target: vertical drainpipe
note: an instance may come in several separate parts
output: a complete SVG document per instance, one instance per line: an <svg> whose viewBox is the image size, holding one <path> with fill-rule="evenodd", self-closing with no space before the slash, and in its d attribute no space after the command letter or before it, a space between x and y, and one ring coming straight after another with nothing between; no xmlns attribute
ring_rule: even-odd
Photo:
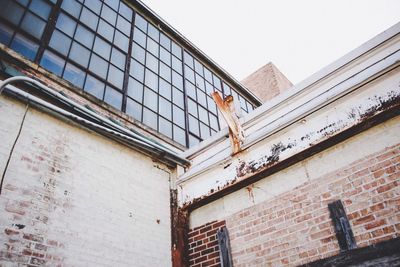
<svg viewBox="0 0 400 267"><path fill-rule="evenodd" d="M184 267L189 266L188 256L187 253L188 249L187 245L188 241L188 221L189 211L179 208L177 198L177 190L172 188L170 192L171 206L171 243L172 265L174 267Z"/></svg>

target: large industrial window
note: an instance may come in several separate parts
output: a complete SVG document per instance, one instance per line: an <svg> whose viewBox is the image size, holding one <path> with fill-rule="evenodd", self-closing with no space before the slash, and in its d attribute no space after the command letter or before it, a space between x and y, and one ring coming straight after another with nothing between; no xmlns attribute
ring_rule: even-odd
<svg viewBox="0 0 400 267"><path fill-rule="evenodd" d="M169 138L185 146L192 146L209 137L220 129L223 125L214 102L209 94L216 90L225 95L232 94L240 104L242 111L247 112L253 109L253 105L229 86L190 53L143 17L137 14L121 0L3 0L0 12L0 42L11 48L30 60L117 109L123 111L142 123Z"/></svg>

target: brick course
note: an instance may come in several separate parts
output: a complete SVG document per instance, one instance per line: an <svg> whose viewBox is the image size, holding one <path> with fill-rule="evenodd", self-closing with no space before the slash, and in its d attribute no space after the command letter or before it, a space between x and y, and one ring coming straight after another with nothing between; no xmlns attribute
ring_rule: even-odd
<svg viewBox="0 0 400 267"><path fill-rule="evenodd" d="M220 266L220 256L217 237L217 231L225 225L225 221L214 221L195 228L189 231L188 249L189 261L189 265L193 267L197 267L210 266L215 267Z"/></svg>
<svg viewBox="0 0 400 267"><path fill-rule="evenodd" d="M339 248L327 206L331 202L338 199L342 200L356 239L358 246L363 247L400 236L400 167L400 145L397 145L349 164L346 168L341 169L305 183L288 192L278 195L273 199L243 210L225 219L230 236L234 266L276 266L287 265L294 266L335 255L339 252Z"/></svg>

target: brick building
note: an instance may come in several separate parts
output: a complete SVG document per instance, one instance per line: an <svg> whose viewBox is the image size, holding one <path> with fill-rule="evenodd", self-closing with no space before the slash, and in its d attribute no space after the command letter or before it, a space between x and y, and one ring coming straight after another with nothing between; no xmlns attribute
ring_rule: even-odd
<svg viewBox="0 0 400 267"><path fill-rule="evenodd" d="M28 1L6 0L0 12L0 78L2 82L0 101L0 171L0 266L296 266L305 264L313 266L359 265L363 264L393 266L400 265L399 243L400 223L399 157L400 151L399 94L400 24L394 26L300 83L293 86L273 64L268 64L244 80L242 85L140 1L86 0ZM218 96L230 96L226 100L218 102Z"/></svg>

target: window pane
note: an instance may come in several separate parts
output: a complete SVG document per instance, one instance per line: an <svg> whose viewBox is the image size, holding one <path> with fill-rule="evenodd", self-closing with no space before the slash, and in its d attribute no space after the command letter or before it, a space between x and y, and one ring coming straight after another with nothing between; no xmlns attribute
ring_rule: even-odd
<svg viewBox="0 0 400 267"><path fill-rule="evenodd" d="M172 123L160 117L159 118L159 129L160 133L161 133L168 137L172 139Z"/></svg>
<svg viewBox="0 0 400 267"><path fill-rule="evenodd" d="M106 38L108 41L112 42L113 40L114 33L114 29L111 25L104 21L105 20L100 19L100 20L97 32L102 36Z"/></svg>
<svg viewBox="0 0 400 267"><path fill-rule="evenodd" d="M170 83L171 81L171 70L168 66L161 62L160 63L160 76L166 80Z"/></svg>
<svg viewBox="0 0 400 267"><path fill-rule="evenodd" d="M122 94L116 90L108 86L106 86L105 96L104 97L104 101L114 107L119 110L121 110L122 102Z"/></svg>
<svg viewBox="0 0 400 267"><path fill-rule="evenodd" d="M105 60L94 54L92 54L90 62L89 69L101 77L105 79L105 78L107 74L108 67L108 63Z"/></svg>
<svg viewBox="0 0 400 267"><path fill-rule="evenodd" d="M182 60L182 50L180 46L179 46L174 42L172 42L172 53L178 58Z"/></svg>
<svg viewBox="0 0 400 267"><path fill-rule="evenodd" d="M210 94L214 92L214 88L210 83L206 82L205 83L206 91L207 95L212 95Z"/></svg>
<svg viewBox="0 0 400 267"><path fill-rule="evenodd" d="M164 80L160 78L159 81L159 94L168 99L169 100L171 100L171 85L167 82Z"/></svg>
<svg viewBox="0 0 400 267"><path fill-rule="evenodd" d="M154 41L150 38L148 36L147 41L147 50L155 56L158 57L159 49L159 45Z"/></svg>
<svg viewBox="0 0 400 267"><path fill-rule="evenodd" d="M155 113L150 110L146 108L144 108L143 111L143 123L152 128L156 130L157 130L157 117L156 113Z"/></svg>
<svg viewBox="0 0 400 267"><path fill-rule="evenodd" d="M158 59L150 54L150 53L147 52L146 55L146 67L147 67L153 71L153 72L158 73Z"/></svg>
<svg viewBox="0 0 400 267"><path fill-rule="evenodd" d="M210 128L204 124L202 123L200 123L200 135L203 140L209 137L210 137Z"/></svg>
<svg viewBox="0 0 400 267"><path fill-rule="evenodd" d="M174 104L175 104L181 107L184 107L184 97L183 93L174 87L173 90L173 100Z"/></svg>
<svg viewBox="0 0 400 267"><path fill-rule="evenodd" d="M61 76L65 64L65 60L64 60L53 53L49 52L51 51L46 50L43 55L40 64L41 66L55 74Z"/></svg>
<svg viewBox="0 0 400 267"><path fill-rule="evenodd" d="M114 48L112 49L111 62L119 68L121 69L125 69L125 62L126 56L121 52L118 49Z"/></svg>
<svg viewBox="0 0 400 267"><path fill-rule="evenodd" d="M161 47L160 50L160 58L163 62L169 66L171 66L171 55L168 51Z"/></svg>
<svg viewBox="0 0 400 267"><path fill-rule="evenodd" d="M182 129L174 125L173 128L173 139L179 143L185 146L186 146L186 140L185 131Z"/></svg>
<svg viewBox="0 0 400 267"><path fill-rule="evenodd" d="M130 21L132 20L132 9L122 2L120 2L120 6L119 8L120 14Z"/></svg>
<svg viewBox="0 0 400 267"><path fill-rule="evenodd" d="M143 102L143 84L132 78L129 78L129 80L127 92L128 96L129 96L141 103Z"/></svg>
<svg viewBox="0 0 400 267"><path fill-rule="evenodd" d="M211 114L209 114L210 122L211 129L212 127L214 130L218 130L218 121L217 117Z"/></svg>
<svg viewBox="0 0 400 267"><path fill-rule="evenodd" d="M71 43L71 39L64 34L60 32L57 30L55 30L51 38L49 45L61 54L66 55L68 54Z"/></svg>
<svg viewBox="0 0 400 267"><path fill-rule="evenodd" d="M0 23L0 42L6 45L8 45L11 40L11 38L14 32L13 30L4 24L2 23Z"/></svg>
<svg viewBox="0 0 400 267"><path fill-rule="evenodd" d="M85 1L85 6L86 6L90 9L97 14L100 14L100 12L102 4L100 0L88 0L90 1Z"/></svg>
<svg viewBox="0 0 400 267"><path fill-rule="evenodd" d="M117 13L106 5L103 5L103 7L101 13L101 18L105 19L108 22L113 26L115 25L117 17Z"/></svg>
<svg viewBox="0 0 400 267"><path fill-rule="evenodd" d="M118 10L119 1L113 0L104 0L105 3L109 6L116 11Z"/></svg>
<svg viewBox="0 0 400 267"><path fill-rule="evenodd" d="M188 99L188 112L192 115L197 118L198 116L197 104L192 100L190 99Z"/></svg>
<svg viewBox="0 0 400 267"><path fill-rule="evenodd" d="M195 81L194 71L189 68L189 67L185 65L185 78L192 82L194 85Z"/></svg>
<svg viewBox="0 0 400 267"><path fill-rule="evenodd" d="M183 128L185 128L185 118L184 111L176 106L174 104L173 107L173 122L179 126Z"/></svg>
<svg viewBox="0 0 400 267"><path fill-rule="evenodd" d="M68 35L72 37L75 31L76 23L70 18L66 15L62 13L60 13L58 18L57 21L56 27Z"/></svg>
<svg viewBox="0 0 400 267"><path fill-rule="evenodd" d="M69 57L77 63L86 68L88 65L90 53L90 51L81 45L75 42L73 42L69 56Z"/></svg>
<svg viewBox="0 0 400 267"><path fill-rule="evenodd" d="M199 117L199 118L203 123L208 124L209 124L208 119L208 112L203 107L199 106L198 105Z"/></svg>
<svg viewBox="0 0 400 267"><path fill-rule="evenodd" d="M111 46L106 42L102 39L98 37L97 36L94 45L94 50L97 54L101 56L107 60L110 58Z"/></svg>
<svg viewBox="0 0 400 267"><path fill-rule="evenodd" d="M196 96L196 91L195 86L186 80L185 83L186 92L188 96L195 100L197 99Z"/></svg>
<svg viewBox="0 0 400 267"><path fill-rule="evenodd" d="M75 39L90 49L91 49L93 44L94 38L94 34L87 29L86 27L79 25L78 26L75 35Z"/></svg>
<svg viewBox="0 0 400 267"><path fill-rule="evenodd" d="M221 85L221 81L217 76L213 75L213 79L214 85L215 88L219 89L220 92L222 90Z"/></svg>
<svg viewBox="0 0 400 267"><path fill-rule="evenodd" d="M66 11L73 16L77 18L79 17L80 12L82 5L78 2L74 0L69 0L67 1L63 1L61 8Z"/></svg>
<svg viewBox="0 0 400 267"><path fill-rule="evenodd" d="M146 69L145 74L145 85L152 89L153 90L157 92L158 90L158 76L152 72L150 70Z"/></svg>
<svg viewBox="0 0 400 267"><path fill-rule="evenodd" d="M128 52L129 44L129 39L123 34L120 31L116 30L115 33L114 40L114 44L127 53Z"/></svg>
<svg viewBox="0 0 400 267"><path fill-rule="evenodd" d="M139 63L136 61L132 59L131 58L130 73L134 78L135 78L141 82L145 81L144 80L144 66Z"/></svg>
<svg viewBox="0 0 400 267"><path fill-rule="evenodd" d="M85 73L77 67L69 63L68 62L64 71L63 78L67 80L76 86L80 88L84 87L83 86L85 75Z"/></svg>
<svg viewBox="0 0 400 267"><path fill-rule="evenodd" d="M196 73L196 86L203 91L205 91L204 79Z"/></svg>
<svg viewBox="0 0 400 267"><path fill-rule="evenodd" d="M201 91L197 91L197 100L203 107L207 107L206 95Z"/></svg>
<svg viewBox="0 0 400 267"><path fill-rule="evenodd" d="M135 119L139 121L141 121L142 113L142 106L136 102L128 98L127 97L126 109L126 113L130 115Z"/></svg>
<svg viewBox="0 0 400 267"><path fill-rule="evenodd" d="M132 57L143 64L145 63L145 50L135 43L133 43L132 50Z"/></svg>
<svg viewBox="0 0 400 267"><path fill-rule="evenodd" d="M97 15L92 12L88 9L87 8L83 8L80 19L80 21L86 25L93 30L95 30L97 29L98 19L99 19ZM90 0L89 2L91 2Z"/></svg>
<svg viewBox="0 0 400 267"><path fill-rule="evenodd" d="M172 107L171 102L168 101L161 97L159 99L159 108L158 113L162 116L168 119L168 120L172 120L172 116L171 111L172 113Z"/></svg>
<svg viewBox="0 0 400 267"><path fill-rule="evenodd" d="M207 100L208 110L214 113L215 114L217 114L217 107L214 101L211 97L207 96Z"/></svg>
<svg viewBox="0 0 400 267"><path fill-rule="evenodd" d="M172 72L172 84L176 87L181 90L183 90L183 81L182 76L177 73L173 71Z"/></svg>
<svg viewBox="0 0 400 267"><path fill-rule="evenodd" d="M140 16L141 15L136 14L135 19L135 26L136 26L146 33L147 31L147 24L148 24L146 20Z"/></svg>
<svg viewBox="0 0 400 267"><path fill-rule="evenodd" d="M12 43L11 44L11 48L22 55L31 60L35 58L39 45L19 34L16 34Z"/></svg>
<svg viewBox="0 0 400 267"><path fill-rule="evenodd" d="M148 32L147 32L150 37L156 41L159 42L159 33L158 29L151 24L148 24Z"/></svg>
<svg viewBox="0 0 400 267"><path fill-rule="evenodd" d="M160 34L160 43L166 50L171 51L171 41L165 34L161 33Z"/></svg>
<svg viewBox="0 0 400 267"><path fill-rule="evenodd" d="M189 66L193 69L194 68L193 57L189 54L187 53L189 52L184 51L184 60L185 64Z"/></svg>
<svg viewBox="0 0 400 267"><path fill-rule="evenodd" d="M125 35L130 36L131 28L131 24L121 16L118 16L117 27L120 31L124 33Z"/></svg>
<svg viewBox="0 0 400 267"><path fill-rule="evenodd" d="M36 0L31 2L29 9L44 19L47 20L49 16L51 11L51 7L49 4L42 0Z"/></svg>
<svg viewBox="0 0 400 267"><path fill-rule="evenodd" d="M22 17L24 12L24 9L17 4L12 1L8 0L3 2L1 7L0 10L0 17L1 17L7 20L13 24L16 25L18 25L21 20Z"/></svg>
<svg viewBox="0 0 400 267"><path fill-rule="evenodd" d="M195 59L194 61L195 65L195 71L202 76L203 76L203 66L199 61Z"/></svg>
<svg viewBox="0 0 400 267"><path fill-rule="evenodd" d="M212 83L212 73L206 68L204 68L204 78L210 83Z"/></svg>
<svg viewBox="0 0 400 267"><path fill-rule="evenodd" d="M142 32L136 28L135 27L134 32L133 40L140 45L145 48L146 46L146 35Z"/></svg>
<svg viewBox="0 0 400 267"><path fill-rule="evenodd" d="M117 88L122 90L123 86L123 82L124 74L121 70L117 68L112 65L110 65L108 75L108 81L117 87Z"/></svg>
<svg viewBox="0 0 400 267"><path fill-rule="evenodd" d="M199 123L197 119L190 115L189 116L189 131L194 134L198 136L199 136Z"/></svg>
<svg viewBox="0 0 400 267"><path fill-rule="evenodd" d="M103 99L105 84L97 79L90 75L87 75L84 90L89 93L101 100Z"/></svg>
<svg viewBox="0 0 400 267"><path fill-rule="evenodd" d="M182 62L180 60L173 56L172 59L172 68L176 71L181 74L183 74L182 71Z"/></svg>
<svg viewBox="0 0 400 267"><path fill-rule="evenodd" d="M30 34L38 39L41 39L42 34L43 34L46 23L35 15L29 12L27 12L22 22L21 27L24 30Z"/></svg>

